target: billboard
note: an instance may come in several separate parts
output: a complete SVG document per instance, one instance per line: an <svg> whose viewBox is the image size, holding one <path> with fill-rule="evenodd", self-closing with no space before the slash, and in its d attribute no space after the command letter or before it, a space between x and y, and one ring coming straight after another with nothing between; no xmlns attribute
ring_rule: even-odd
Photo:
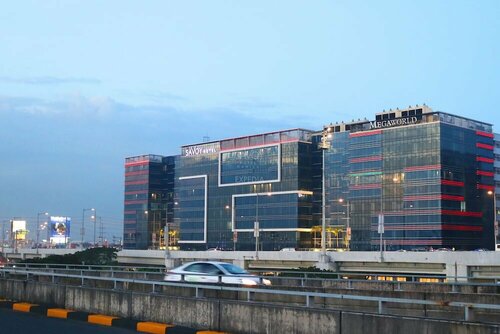
<svg viewBox="0 0 500 334"><path fill-rule="evenodd" d="M13 220L11 222L12 230L12 234L13 234L15 239L18 240L25 240L27 232L26 227L26 221L24 220Z"/></svg>
<svg viewBox="0 0 500 334"><path fill-rule="evenodd" d="M50 239L51 243L60 244L67 243L70 236L70 231L71 219L70 217L51 216L49 219L49 231Z"/></svg>

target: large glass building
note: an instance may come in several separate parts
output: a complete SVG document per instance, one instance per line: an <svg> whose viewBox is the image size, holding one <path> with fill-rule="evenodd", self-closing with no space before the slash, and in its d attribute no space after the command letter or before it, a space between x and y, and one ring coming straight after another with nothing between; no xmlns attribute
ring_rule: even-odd
<svg viewBox="0 0 500 334"><path fill-rule="evenodd" d="M149 154L126 158L125 163L124 232L124 248L131 249L139 249L158 248L165 243L163 231L166 222L173 222L173 193L175 157L166 157Z"/></svg>
<svg viewBox="0 0 500 334"><path fill-rule="evenodd" d="M324 129L331 147L325 152L327 225L344 226L346 231L345 247L354 250L374 250L384 246L387 250L429 248L450 248L460 249L493 248L493 194L494 190L493 171L493 138L492 125L440 112L434 112L426 106L378 113L375 121L362 121L329 125Z"/></svg>
<svg viewBox="0 0 500 334"><path fill-rule="evenodd" d="M325 227L325 249L378 250L381 246L388 250L442 248L459 249L494 248L495 158L492 125L433 110L424 105L402 110L397 109L376 114L374 121L360 120L356 122L329 124L320 131L296 129L182 146L180 155L174 157L146 156L126 158L125 209L125 247L141 249L162 247L161 228L168 223L176 238L162 244L188 250L203 250L214 248L229 250L279 250L284 248L307 249L320 248L323 223Z"/></svg>
<svg viewBox="0 0 500 334"><path fill-rule="evenodd" d="M298 248L312 248L311 229L313 225L313 195L314 183L320 180L313 175L318 175L320 166L313 164L314 156L318 154L318 149L311 142L312 132L300 129L290 130L185 146L176 166L176 172L174 218L180 230L179 242L181 249L191 249L195 250L211 248L247 250L257 249L266 250L278 250L289 247Z"/></svg>

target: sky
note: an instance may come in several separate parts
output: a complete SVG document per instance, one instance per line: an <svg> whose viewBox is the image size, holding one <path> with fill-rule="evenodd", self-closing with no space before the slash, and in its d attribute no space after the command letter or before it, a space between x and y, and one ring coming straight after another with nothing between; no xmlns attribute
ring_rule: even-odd
<svg viewBox="0 0 500 334"><path fill-rule="evenodd" d="M181 145L203 142L204 136L214 140L291 128L321 129L324 124L362 118L374 119L374 114L383 110L425 103L434 109L491 123L500 133L500 113L497 107L500 85L500 0L464 1L460 0L298 1L152 1L110 0L22 1L3 1L0 11L0 223L16 217L27 219L32 238L36 230L38 213L73 217L72 238L79 240L83 208L94 208L103 223L105 238L122 237L123 222L124 157L144 154L179 155ZM86 212L86 239L91 240L89 212Z"/></svg>

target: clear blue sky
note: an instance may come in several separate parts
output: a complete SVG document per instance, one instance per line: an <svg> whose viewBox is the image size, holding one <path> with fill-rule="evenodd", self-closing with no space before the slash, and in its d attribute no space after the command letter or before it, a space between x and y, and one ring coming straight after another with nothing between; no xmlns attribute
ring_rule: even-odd
<svg viewBox="0 0 500 334"><path fill-rule="evenodd" d="M500 89L500 1L436 1L432 0L376 1L73 1L5 1L0 8L0 220L24 216L34 228L37 212L48 211L52 214L73 216L73 232L78 232L83 208L96 207L109 235L121 235L123 206L124 157L146 153L166 155L179 154L179 145L199 142L206 136L217 139L295 127L319 129L323 124L356 118L374 118L374 113L385 109L425 103L435 109L493 123L497 132L500 125L500 113L497 106Z"/></svg>

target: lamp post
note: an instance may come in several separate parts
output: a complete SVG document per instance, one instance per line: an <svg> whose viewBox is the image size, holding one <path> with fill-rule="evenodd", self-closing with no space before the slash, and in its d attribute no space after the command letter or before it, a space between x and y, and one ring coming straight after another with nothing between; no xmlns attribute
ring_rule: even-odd
<svg viewBox="0 0 500 334"><path fill-rule="evenodd" d="M97 219L96 210L94 210L94 215L90 217L92 218L94 223L93 230L93 247L97 246L96 245L96 225Z"/></svg>
<svg viewBox="0 0 500 334"><path fill-rule="evenodd" d="M85 212L88 211L95 211L95 209L93 208L89 208L87 209L83 209L82 212L82 220L81 237L81 246L83 250L84 241L85 229Z"/></svg>
<svg viewBox="0 0 500 334"><path fill-rule="evenodd" d="M254 226L254 236L256 240L255 247L255 258L258 259L259 255L259 248L260 232L259 211L259 199L260 195L263 195L260 193L256 193L256 212ZM265 194L268 196L272 196L272 193L268 192L270 193Z"/></svg>
<svg viewBox="0 0 500 334"><path fill-rule="evenodd" d="M493 204L494 216L493 214L494 222L494 250L497 251L498 249L497 250L498 228L499 228L497 218L496 198L496 195L494 191L492 190L488 190L487 194L493 197Z"/></svg>
<svg viewBox="0 0 500 334"><path fill-rule="evenodd" d="M39 240L40 228L41 228L39 220L40 216L43 215L48 216L48 212L39 212L41 213L37 213L37 231L36 248L36 253L38 256L39 252Z"/></svg>
<svg viewBox="0 0 500 334"><path fill-rule="evenodd" d="M350 226L350 202L347 200L343 200L345 199L341 198L338 200L340 204L341 203L345 202L346 204L346 246L347 250L350 250L351 229Z"/></svg>
<svg viewBox="0 0 500 334"><path fill-rule="evenodd" d="M331 127L326 127L328 128L324 128L321 134L321 141L318 147L322 152L322 218L321 241L321 250L324 255L326 254L326 192L325 169L325 151L330 148L330 143L328 142L328 138L331 138Z"/></svg>
<svg viewBox="0 0 500 334"><path fill-rule="evenodd" d="M255 259L258 260L258 249L260 233L259 220L259 193L256 193L256 212L254 226L254 236L256 241L255 242Z"/></svg>

